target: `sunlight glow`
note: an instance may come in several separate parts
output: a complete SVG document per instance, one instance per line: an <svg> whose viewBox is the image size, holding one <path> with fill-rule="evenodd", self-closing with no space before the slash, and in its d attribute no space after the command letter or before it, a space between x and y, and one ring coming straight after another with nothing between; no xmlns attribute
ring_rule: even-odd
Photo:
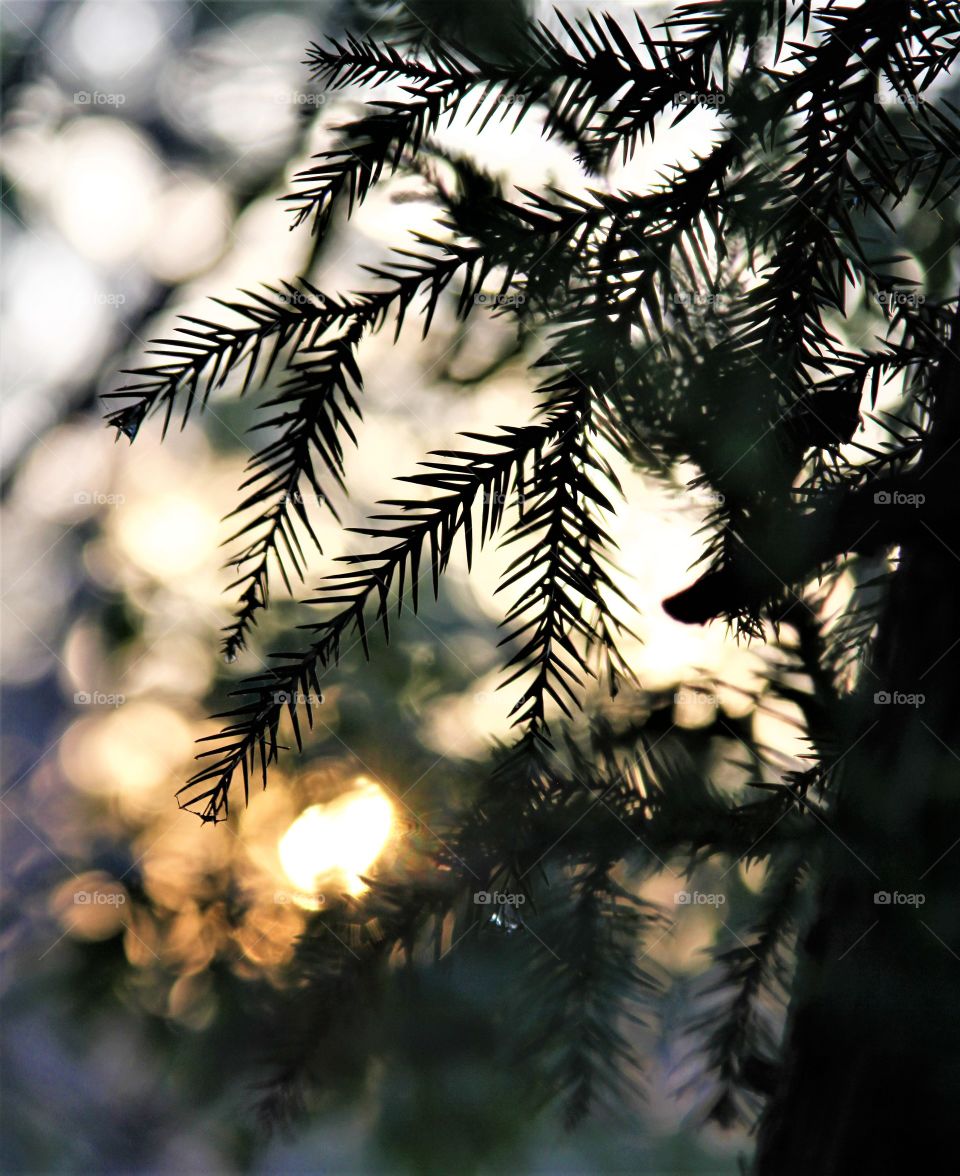
<svg viewBox="0 0 960 1176"><path fill-rule="evenodd" d="M366 888L360 877L373 863L382 851L390 835L393 821L393 806L384 791L376 784L361 778L353 790L327 804L315 804L305 809L292 823L280 839L278 849L281 864L289 880L304 897L294 896L301 905L310 905L324 882L329 881L352 894L362 893Z"/></svg>
<svg viewBox="0 0 960 1176"><path fill-rule="evenodd" d="M141 501L118 513L117 524L121 543L127 553L143 570L160 579L167 579L171 574L184 575L197 569L210 558L210 551L217 544L218 520L216 510L198 499L182 492L169 492Z"/></svg>

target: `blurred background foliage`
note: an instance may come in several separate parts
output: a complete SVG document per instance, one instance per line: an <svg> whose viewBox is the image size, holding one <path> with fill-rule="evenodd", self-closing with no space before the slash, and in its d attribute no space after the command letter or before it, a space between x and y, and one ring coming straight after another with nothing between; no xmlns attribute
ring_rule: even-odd
<svg viewBox="0 0 960 1176"><path fill-rule="evenodd" d="M3 11L4 582L3 586L4 1162L8 1172L617 1171L732 1173L747 1142L740 1132L697 1128L706 1090L685 1087L686 1007L706 968L705 949L748 919L757 871L739 865L721 881L729 905L680 908L643 963L672 981L660 1019L629 1033L648 1060L646 1097L595 1115L571 1136L534 1112L500 1007L512 973L539 944L504 932L494 953L463 944L450 971L418 971L374 1022L342 1024L323 1060L329 1097L292 1138L265 1137L255 1126L257 1063L272 1056L265 1010L285 986L296 939L311 918L300 875L323 877L331 897L363 890L357 875L381 859L416 848L420 820L439 830L486 773L490 746L510 729L496 674L498 552L451 572L447 590L367 666L355 650L330 680L315 736L303 757L286 756L269 789L216 828L175 807L197 737L217 729L207 716L304 614L279 585L254 649L228 665L216 653L230 575L219 548L248 453L249 404L224 395L185 433L146 425L133 451L103 428L99 398L182 313L210 315L207 297L307 273L323 290L356 289L363 272L410 228L428 229L435 209L417 176L387 181L317 249L306 228L292 234L279 196L352 99L311 91L302 62L308 42L350 28L415 40L424 26L494 57L507 46L522 0L421 0L408 4L142 0L10 1ZM756 751L765 746L781 769L803 766L802 714L764 693L795 636L784 626L780 650L736 644L718 623L693 631L664 616L659 601L682 585L701 545L695 533L711 506L683 490L691 471L677 470L675 493L625 468L627 503L615 524L639 640L627 645L644 688L618 703L624 724L647 723L653 739L671 731L696 771L724 790L768 769ZM449 445L458 429L492 429L529 403L528 379L496 317L464 326L441 304L439 326L420 347L410 331L395 348L387 332L366 344L363 455L349 454L342 522L353 526L429 448ZM391 798L391 827L383 843L305 864L289 831L303 811L344 798ZM450 128L447 144L475 152L508 183L583 182L566 150L524 130ZM696 111L670 145L649 144L612 183L628 186L701 144L711 114ZM308 588L346 541L326 515L316 520L325 555L311 564ZM667 862L643 896L672 907L681 865ZM914 231L917 256L942 254L929 220ZM720 866L704 864L697 888L720 889ZM634 4L653 22L665 8Z"/></svg>

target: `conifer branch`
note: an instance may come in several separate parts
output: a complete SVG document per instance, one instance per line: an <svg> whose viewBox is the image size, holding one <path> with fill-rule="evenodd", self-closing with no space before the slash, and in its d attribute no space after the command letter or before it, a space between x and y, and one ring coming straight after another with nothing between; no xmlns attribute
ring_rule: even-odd
<svg viewBox="0 0 960 1176"><path fill-rule="evenodd" d="M106 395L105 399L135 399L107 415L106 422L133 441L145 419L156 411L164 411L163 436L169 427L176 400L182 393L187 397L182 414L182 428L197 400L203 409L213 391L220 388L240 369L246 368L240 395L269 378L284 347L294 351L314 345L330 319L321 293L304 278L294 284L281 282L282 289L265 286L271 297L245 291L248 302L213 300L252 324L232 328L192 316L181 316L181 321L191 325L175 327L177 337L154 340L146 354L161 357L156 363L124 372L139 379ZM271 347L264 356L264 347L269 341Z"/></svg>
<svg viewBox="0 0 960 1176"><path fill-rule="evenodd" d="M726 1128L739 1120L753 1126L761 1098L772 1093L778 1042L776 1011L785 1012L790 966L790 953L798 922L798 904L805 879L804 861L794 851L770 863L770 874L763 887L761 912L747 942L743 941L715 953L716 967L699 999L714 1006L718 997L726 1003L699 1013L689 1027L697 1036L706 1033L704 1061L716 1084L705 1116Z"/></svg>
<svg viewBox="0 0 960 1176"><path fill-rule="evenodd" d="M247 701L217 717L231 720L218 735L206 737L218 745L197 757L214 761L200 768L181 791L189 793L186 807L198 807L205 820L216 820L227 814L230 787L239 770L247 798L251 773L259 766L264 787L268 765L277 758L279 722L286 709L299 748L301 744L300 712L312 727L312 698L321 695L320 673L339 662L344 640L355 635L369 657L368 628L380 624L388 640L391 591L401 612L405 600L417 611L422 564L428 563L434 594L438 594L440 577L450 561L456 536L462 532L468 564L474 549L474 509L479 497L482 505L476 540L482 544L499 528L512 486L525 480L525 465L537 468L551 439L565 434L576 424L569 406L560 405L541 423L495 435L467 435L493 447L495 451L442 451L436 455L447 460L423 464L431 472L409 476L409 480L443 492L428 500L391 500L384 504L400 511L373 518L390 526L357 528L358 534L392 543L376 554L361 554L339 557L354 570L330 575L310 604L338 606L332 617L308 627L316 636L306 651L272 655L281 664L246 680L234 695Z"/></svg>
<svg viewBox="0 0 960 1176"><path fill-rule="evenodd" d="M362 321L354 319L346 333L317 349L309 362L297 366L289 385L263 407L278 410L254 429L279 429L281 435L251 457L241 489L247 494L231 514L256 511L251 521L247 521L227 542L245 537L246 545L230 559L240 574L229 589L240 588L240 606L225 633L223 651L226 661L233 661L244 646L259 611L269 604L269 562L274 561L289 592L293 591L287 563L302 581L305 571L305 558L297 530L300 525L319 552L321 547L311 523L301 487L304 481L311 487L318 504L323 504L339 520L314 464L315 453L336 485L343 490L343 459L342 434L357 443L347 415L361 416L351 387L362 388L362 378L354 357L354 348L362 331Z"/></svg>
<svg viewBox="0 0 960 1176"><path fill-rule="evenodd" d="M517 593L504 618L505 686L516 686L514 743L500 750L472 806L430 850L431 884L373 880L366 898L320 919L359 950L309 934L303 947L309 1014L280 1074L275 1111L298 1080L315 1081L316 1041L336 1038L329 1002L359 1018L362 1001L376 1003L393 961L459 932L496 922L469 900L474 883L488 879L528 898L551 949L527 956L539 1009L519 1043L573 1123L606 1091L620 1097L633 1062L625 1029L637 1003L655 994L659 978L636 964L640 941L660 920L622 881L627 866L646 876L679 856L693 869L719 856L770 860L749 940L722 955L694 1032L705 1033L711 1116L725 1123L750 1116L776 1076L775 1004L783 997L807 864L832 834L833 779L860 711L848 694L851 658L869 659L890 580L888 554L918 532L913 507L874 509L883 496L917 491L929 460L944 356L953 345L953 308L936 273L911 298L896 266L872 241L896 235L910 202L943 205L957 185L957 110L926 95L960 57L960 13L952 0L875 0L816 8L807 0L705 0L682 4L657 32L604 15L528 29L500 61L428 33L413 50L350 35L309 52L314 81L329 88L392 86L297 178L293 219L323 230L340 201L349 215L380 179L405 166L430 182L443 209L437 230L370 271L374 288L332 297L302 279L226 304L240 326L189 318L115 396L129 400L107 420L132 439L149 413L189 415L236 375L243 395L287 369L255 426L268 435L247 465L234 537L239 604L223 641L229 659L247 642L278 571L289 590L306 572L305 540L319 546L304 492L330 503L330 490L343 490L345 444L354 441L363 384L355 353L366 334L420 316L426 337L445 297L464 321L478 304L515 317L519 342L549 332L533 422L465 436L477 444L432 454L408 480L420 495L390 500L357 531L364 541L316 591L306 647L274 655L273 667L242 682L179 799L209 822L227 817L230 800L277 759L282 721L301 748L327 673L380 626L387 642L391 608L418 610L423 577L435 594L461 540L467 557L498 534L515 554L500 587ZM768 675L768 693L803 713L813 766L784 771L723 708L703 736L671 732L669 698L625 689L614 725L605 702L589 713L589 749L580 722L599 650L613 692L630 678L617 617L609 449L676 486L679 462L696 466L689 488L712 494L698 580L663 601L668 614L692 624L723 616L757 639L789 624L800 653ZM460 114L479 131L493 119L542 113L545 134L573 144L588 178L704 104L715 108L717 130L701 153L636 192L547 188L504 199L500 180L431 141L436 130ZM749 748L743 782L764 791L762 800L713 791L708 774L715 740ZM838 342L854 293L883 325L878 342ZM847 572L858 586L846 613L822 624L825 593ZM932 535L946 512L943 494L920 521ZM881 429L876 439L858 430L867 416Z"/></svg>

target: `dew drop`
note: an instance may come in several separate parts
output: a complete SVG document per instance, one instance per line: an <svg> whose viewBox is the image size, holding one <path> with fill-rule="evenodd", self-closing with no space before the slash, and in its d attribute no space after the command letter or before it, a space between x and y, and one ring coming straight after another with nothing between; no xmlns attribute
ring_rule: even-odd
<svg viewBox="0 0 960 1176"><path fill-rule="evenodd" d="M523 927L522 921L511 904L503 904L491 916L489 921L491 925L508 934L512 934Z"/></svg>

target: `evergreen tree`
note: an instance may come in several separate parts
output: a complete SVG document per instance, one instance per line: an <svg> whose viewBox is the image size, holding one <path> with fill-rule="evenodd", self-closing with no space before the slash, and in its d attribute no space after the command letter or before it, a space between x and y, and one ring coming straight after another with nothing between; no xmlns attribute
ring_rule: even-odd
<svg viewBox="0 0 960 1176"><path fill-rule="evenodd" d="M369 543L311 597L306 639L291 638L269 670L244 680L181 800L213 823L255 782L265 787L288 728L301 749L322 688L357 644L374 657L376 629L390 640L390 613L419 608L422 580L436 596L454 552L500 540L516 553L504 580L504 687L513 691L514 742L498 750L488 780L439 838L422 829L412 841L431 871L397 868L372 879L370 891L320 914L300 948L298 982L278 1018L280 1065L263 1103L268 1118L282 1117L318 1084L368 1009L423 1002L432 967L507 968L518 1031L504 1059L537 1102L558 1099L570 1124L642 1068L625 1026L656 1014L663 978L641 964L665 919L636 889L667 860L765 863L759 915L718 958L692 1030L712 1092L706 1114L722 1123L759 1123L756 1171L765 1175L913 1171L923 1147L947 1144L960 1088L960 958L957 682L960 675L960 524L951 474L960 437L956 223L958 112L945 95L960 46L960 5L950 0L700 1L681 5L662 27L604 14L501 32L481 51L440 23L417 20L394 41L351 34L309 52L313 81L327 88L392 86L297 178L292 220L323 237L340 209L348 216L381 179L404 169L424 177L445 210L435 229L372 270L370 288L350 294L319 290L313 274L226 303L242 326L191 318L121 390L108 422L133 441L147 416L186 421L239 372L245 396L284 379L262 402L263 447L252 457L237 509L235 609L222 649L231 662L249 644L277 574L292 587L317 539L304 496L342 486L346 443L362 445L360 343L368 333L416 322L426 336L444 300L464 319L491 312L510 320L538 381L535 417L465 437L406 476L418 495L389 501L360 533ZM663 603L670 616L693 625L720 618L746 639L778 644L769 689L804 713L810 767L770 782L770 762L756 762L755 789L733 799L715 790L675 735L657 729L626 657L609 521L618 487L609 453L666 482L683 462L699 471L690 488L712 495L701 573ZM545 134L569 146L590 179L583 191L503 192L498 179L434 142L436 130L462 112L476 125L542 116ZM701 106L717 116L698 154L638 191L610 190L604 174ZM492 914L475 892L509 892L518 901ZM840 581L855 586L840 616L824 605ZM778 1040L776 1006L789 1004L786 1037Z"/></svg>

